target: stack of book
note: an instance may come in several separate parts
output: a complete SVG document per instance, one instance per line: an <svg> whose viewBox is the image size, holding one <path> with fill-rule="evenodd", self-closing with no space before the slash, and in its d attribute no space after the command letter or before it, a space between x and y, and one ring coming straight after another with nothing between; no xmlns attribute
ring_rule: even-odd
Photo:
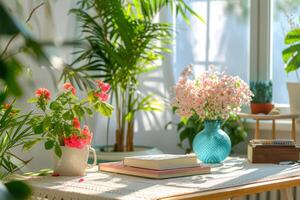
<svg viewBox="0 0 300 200"><path fill-rule="evenodd" d="M253 163L278 163L286 161L298 161L299 159L299 148L297 148L294 140L286 139L275 139L271 140L261 139L255 139L257 140L252 140L249 142L248 149L248 160Z"/></svg>
<svg viewBox="0 0 300 200"><path fill-rule="evenodd" d="M149 178L160 179L177 177L194 175L210 173L210 167L198 164L196 156L192 154L184 155L159 154L159 155L136 156L134 157L125 157L123 161L117 162L105 163L99 164L99 170L102 171L110 172L129 175Z"/></svg>

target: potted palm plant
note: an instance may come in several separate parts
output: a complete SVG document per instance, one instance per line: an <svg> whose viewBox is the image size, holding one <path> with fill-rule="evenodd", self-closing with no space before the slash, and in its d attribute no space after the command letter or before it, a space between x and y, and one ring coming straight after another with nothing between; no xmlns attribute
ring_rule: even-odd
<svg viewBox="0 0 300 200"><path fill-rule="evenodd" d="M251 81L250 84L250 89L254 95L251 102L251 112L254 114L262 113L267 114L273 109L272 98L272 83L269 79L268 81L255 81L257 82Z"/></svg>
<svg viewBox="0 0 300 200"><path fill-rule="evenodd" d="M287 74L293 72L295 72L299 81L298 69L300 68L300 27L296 27L294 28L288 32L285 38L285 44L289 46L287 48L283 50L282 55L283 60L285 64L285 70ZM300 90L300 82L288 82L287 85L289 96L289 98L291 113L300 113L300 98L298 93Z"/></svg>
<svg viewBox="0 0 300 200"><path fill-rule="evenodd" d="M201 19L194 11L190 9L184 1L167 0L145 1L140 0L136 1L106 0L81 0L78 8L71 10L81 21L81 27L84 34L84 41L88 44L86 48L82 49L79 56L72 65L64 69L64 77L68 78L71 82L77 82L79 86L82 85L88 87L91 79L96 78L101 78L108 82L111 86L115 108L116 126L114 151L122 152L134 150L134 119L138 111L157 111L161 109L154 96L150 94L145 95L139 91L139 76L157 68L155 63L163 57L162 52L169 51L163 46L171 41L172 31L172 25L168 23L154 22L154 18L164 7L172 7L187 20L186 11ZM78 63L87 63L79 66Z"/></svg>

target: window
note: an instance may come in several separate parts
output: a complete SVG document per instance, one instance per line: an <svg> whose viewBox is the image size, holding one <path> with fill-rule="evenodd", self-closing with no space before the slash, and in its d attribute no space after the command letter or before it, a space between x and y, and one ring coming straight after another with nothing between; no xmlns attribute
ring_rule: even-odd
<svg viewBox="0 0 300 200"><path fill-rule="evenodd" d="M300 25L299 17L300 9L300 0L272 0L272 16L271 20L272 24L271 40L271 75L273 82L275 90L273 90L273 98L274 102L278 103L287 104L288 102L288 93L286 87L286 81L292 82L297 81L297 77L295 73L291 73L287 75L284 70L284 65L281 54L283 49L285 48L284 41L285 36L288 31L294 26Z"/></svg>
<svg viewBox="0 0 300 200"><path fill-rule="evenodd" d="M194 66L195 73L207 69L211 65L213 65L219 69L233 75L238 75L246 81L249 81L249 29L250 31L249 15L250 5L248 0L193 0L189 5L206 20L206 24L200 22L196 19L190 16L191 22L191 26L186 25L183 19L178 17L176 21L176 28L177 32L176 37L175 62L175 78L177 79L180 73L185 66L192 63Z"/></svg>
<svg viewBox="0 0 300 200"><path fill-rule="evenodd" d="M284 38L286 34L291 28L291 26L300 26L299 16L300 10L300 0L196 0L190 0L190 6L202 16L206 21L206 25L191 17L191 26L186 25L183 19L179 18L176 19L177 32L176 39L176 47L174 51L174 72L176 80L184 67L189 64L194 64L196 73L206 69L212 65L232 75L238 75L246 81L255 80L262 80L269 79L273 80L273 100L275 103L288 104L288 95L286 85L286 81L297 81L297 77L295 73L286 74L284 70L284 64L282 60L282 51L285 47L284 42Z"/></svg>

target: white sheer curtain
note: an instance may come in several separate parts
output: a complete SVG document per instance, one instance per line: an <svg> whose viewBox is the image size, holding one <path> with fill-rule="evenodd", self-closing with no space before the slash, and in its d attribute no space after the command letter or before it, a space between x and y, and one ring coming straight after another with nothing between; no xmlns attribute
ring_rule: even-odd
<svg viewBox="0 0 300 200"><path fill-rule="evenodd" d="M249 21L250 5L250 0L190 0L190 6L205 19L206 24L202 23L198 20L192 17L191 18L191 25L189 26L185 24L183 18L176 18L176 24L177 32L175 40L176 44L176 48L174 54L174 75L176 80L184 67L189 64L193 64L196 73L206 69L211 65L231 75L238 75L247 82L249 79L249 35L250 25Z"/></svg>

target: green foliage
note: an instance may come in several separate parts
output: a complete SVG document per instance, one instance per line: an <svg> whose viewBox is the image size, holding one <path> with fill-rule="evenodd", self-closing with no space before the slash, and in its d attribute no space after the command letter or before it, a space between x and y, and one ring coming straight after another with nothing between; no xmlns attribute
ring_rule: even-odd
<svg viewBox="0 0 300 200"><path fill-rule="evenodd" d="M9 198L3 198L3 199L10 200L24 200L29 199L30 195L31 197L32 192L31 188L25 183L21 181L12 181L5 183L5 186L7 190L8 194L6 196ZM0 200L1 198L2 200L1 196L0 194Z"/></svg>
<svg viewBox="0 0 300 200"><path fill-rule="evenodd" d="M179 134L179 141L178 146L186 151L186 153L191 153L192 151L192 146L194 138L198 133L204 129L204 121L199 119L199 117L195 114L190 117L191 118L185 119L183 118L178 124L170 122L166 125L166 127L172 124L176 125L177 127L177 131ZM227 133L231 140L232 147L245 140L247 136L247 133L245 128L243 124L238 116L231 116L231 117L222 123L221 128L223 130ZM184 141L188 141L188 145L186 148L184 145Z"/></svg>
<svg viewBox="0 0 300 200"><path fill-rule="evenodd" d="M282 51L282 56L283 60L286 65L285 67L285 71L288 73L293 72L297 72L297 71L300 67L300 28L295 28L290 31L287 34L285 38L285 44L289 46L288 47Z"/></svg>
<svg viewBox="0 0 300 200"><path fill-rule="evenodd" d="M63 76L64 80L69 79L72 83L76 83L81 88L90 86L91 79L100 78L111 85L116 104L116 128L121 135L125 135L126 127L126 121L133 121L136 111L153 111L161 109L152 95L145 95L139 92L139 79L140 75L151 71L157 69L156 62L163 58L162 52L167 52L171 51L163 46L171 43L173 29L172 24L158 22L154 22L154 17L164 8L171 8L185 19L188 24L189 21L187 15L189 13L203 21L203 19L198 15L182 0L152 0L148 1L140 0L129 1L117 0L80 0L78 8L70 10L77 16L81 23L82 32L84 33L84 40L89 46L78 52L78 57L70 67L65 68ZM119 150L125 149L120 146ZM123 136L119 138L128 138ZM124 143L120 140L119 142Z"/></svg>
<svg viewBox="0 0 300 200"><path fill-rule="evenodd" d="M30 124L34 133L42 137L26 142L23 147L25 149L32 146L36 143L42 140L45 141L44 146L46 150L54 149L55 154L60 157L62 153L60 146L65 144L63 142L64 138L69 137L75 134L80 137L81 133L79 129L74 126L74 118L77 118L82 121L87 113L90 116L94 115L92 109L105 116L109 116L112 114L113 108L110 104L100 101L94 94L102 91L98 88L88 92L88 98L80 100L73 94L71 90L64 92L60 94L51 102L43 96L38 97L30 99L28 102L32 103L36 103L37 107L42 111L42 114L37 114L31 119Z"/></svg>
<svg viewBox="0 0 300 200"><path fill-rule="evenodd" d="M272 101L272 92L273 94L272 87L272 81L268 80L269 81L255 81L257 82L251 81L250 84L250 89L254 95L251 102L254 103L271 103Z"/></svg>
<svg viewBox="0 0 300 200"><path fill-rule="evenodd" d="M38 62L42 62L44 66L51 66L51 62L49 61L48 57L42 48L40 44L36 41L34 39L24 26L23 24L16 20L6 8L2 2L0 2L0 36L10 36L10 39L6 46L0 49L0 79L1 83L0 92L0 104L11 94L17 97L22 96L22 90L20 85L17 80L17 77L21 74L24 64L15 56L15 52L13 53L8 52L9 46L18 35L24 40L24 42L19 49L18 53L22 52L25 53ZM32 15L35 10L35 8L32 12Z"/></svg>
<svg viewBox="0 0 300 200"><path fill-rule="evenodd" d="M0 165L0 180L6 178L10 174L17 171L22 167L30 161L28 160L24 160L18 157L12 150L16 147L21 146L28 142L33 140L35 137L35 135L28 126L32 115L30 113L26 115L20 115L18 110L11 105L10 106L0 105ZM30 146L27 146L28 149Z"/></svg>

